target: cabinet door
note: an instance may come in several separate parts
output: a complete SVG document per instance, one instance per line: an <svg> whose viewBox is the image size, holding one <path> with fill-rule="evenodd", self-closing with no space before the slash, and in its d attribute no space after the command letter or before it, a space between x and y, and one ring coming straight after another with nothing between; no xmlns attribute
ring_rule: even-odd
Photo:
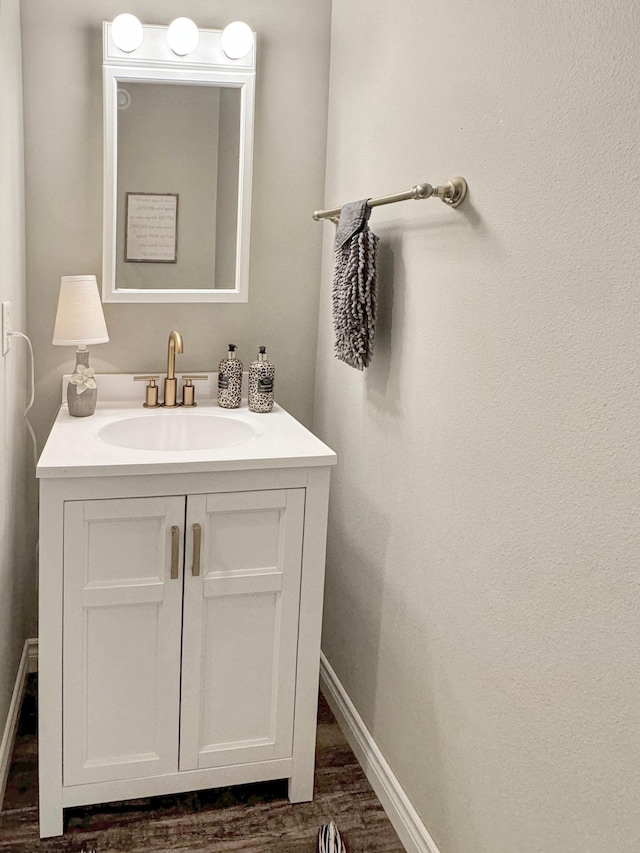
<svg viewBox="0 0 640 853"><path fill-rule="evenodd" d="M199 769L292 756L292 743L304 500L304 489L189 496L187 507L180 764L180 770ZM194 525L201 525L200 574L193 574L196 554Z"/></svg>
<svg viewBox="0 0 640 853"><path fill-rule="evenodd" d="M157 775L177 770L178 756L181 619L183 575L181 567L185 509L185 497L74 501L65 503L63 691L63 784L71 785Z"/></svg>

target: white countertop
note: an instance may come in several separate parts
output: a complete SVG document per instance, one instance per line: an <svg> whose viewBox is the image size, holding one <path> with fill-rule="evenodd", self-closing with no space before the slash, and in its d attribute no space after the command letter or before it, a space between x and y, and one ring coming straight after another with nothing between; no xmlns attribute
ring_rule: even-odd
<svg viewBox="0 0 640 853"><path fill-rule="evenodd" d="M59 478L205 472L274 468L324 466L337 464L336 454L276 403L269 414L250 413L245 399L240 409L228 410L220 407L213 400L199 400L196 408L146 409L141 404L139 387L136 401L111 399L103 400L101 377L97 377L99 381L99 400L94 416L80 418L70 416L65 402L61 408L38 462L37 478ZM111 422L128 418L171 418L177 412L182 418L192 413L200 415L211 414L243 420L255 429L256 436L244 443L222 448L201 450L149 450L131 449L108 444L99 437L100 430ZM109 392L117 397L117 386ZM130 377L122 377L130 383Z"/></svg>

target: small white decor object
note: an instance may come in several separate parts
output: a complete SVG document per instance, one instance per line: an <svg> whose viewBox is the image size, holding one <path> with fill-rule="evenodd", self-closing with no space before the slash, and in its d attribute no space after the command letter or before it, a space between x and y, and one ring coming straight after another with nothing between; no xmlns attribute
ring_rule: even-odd
<svg viewBox="0 0 640 853"><path fill-rule="evenodd" d="M94 369L81 363L76 363L76 372L70 376L69 380L70 384L75 385L77 394L79 395L83 393L88 389L92 390L97 388L97 384L94 375Z"/></svg>
<svg viewBox="0 0 640 853"><path fill-rule="evenodd" d="M77 417L91 416L94 412L97 400L97 385L94 374L94 369L89 366L89 356L87 345L109 342L109 338L95 275L81 275L77 276L62 276L54 332L52 344L62 346L77 346L76 355L76 365L67 388L67 398L70 415Z"/></svg>

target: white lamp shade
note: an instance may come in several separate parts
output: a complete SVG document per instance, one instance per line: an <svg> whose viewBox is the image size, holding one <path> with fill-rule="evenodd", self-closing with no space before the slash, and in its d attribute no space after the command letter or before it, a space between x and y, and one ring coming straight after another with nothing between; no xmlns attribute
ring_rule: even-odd
<svg viewBox="0 0 640 853"><path fill-rule="evenodd" d="M109 338L95 275L80 275L78 276L62 276L53 339L53 344L65 346L97 344L109 342Z"/></svg>

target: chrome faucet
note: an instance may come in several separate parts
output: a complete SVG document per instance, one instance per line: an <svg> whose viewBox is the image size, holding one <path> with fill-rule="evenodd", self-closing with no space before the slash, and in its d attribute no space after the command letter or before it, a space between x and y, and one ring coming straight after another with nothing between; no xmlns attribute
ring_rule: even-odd
<svg viewBox="0 0 640 853"><path fill-rule="evenodd" d="M168 346L167 377L164 381L164 400L162 404L165 407L177 407L177 380L175 376L175 359L176 353L181 354L183 351L183 342L181 334L177 330L172 330L169 335Z"/></svg>

